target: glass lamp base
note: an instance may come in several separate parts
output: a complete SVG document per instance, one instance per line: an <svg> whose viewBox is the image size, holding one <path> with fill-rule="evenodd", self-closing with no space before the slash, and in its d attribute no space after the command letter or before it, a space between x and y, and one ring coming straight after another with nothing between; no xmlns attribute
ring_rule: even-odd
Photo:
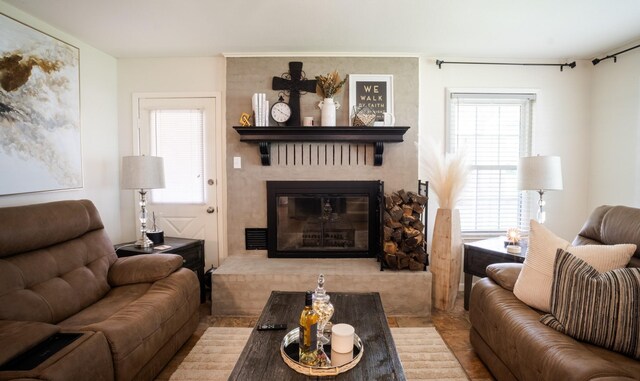
<svg viewBox="0 0 640 381"><path fill-rule="evenodd" d="M147 211L146 206L146 192L143 188L139 190L140 196L140 211L139 218L141 226L140 230L141 234L139 238L135 243L135 247L139 248L148 249L153 248L153 241L150 240L146 234Z"/></svg>
<svg viewBox="0 0 640 381"><path fill-rule="evenodd" d="M541 224L544 224L546 220L546 213L543 207L547 204L546 203L543 199L544 190L538 190L539 195L540 197L538 203L539 208L537 214L537 222Z"/></svg>
<svg viewBox="0 0 640 381"><path fill-rule="evenodd" d="M152 241L147 237L146 233L143 233L141 237L135 242L134 246L138 248L148 249L149 248L153 248L154 245Z"/></svg>
<svg viewBox="0 0 640 381"><path fill-rule="evenodd" d="M537 222L541 224L544 224L546 220L546 212L544 211L538 211L537 216Z"/></svg>

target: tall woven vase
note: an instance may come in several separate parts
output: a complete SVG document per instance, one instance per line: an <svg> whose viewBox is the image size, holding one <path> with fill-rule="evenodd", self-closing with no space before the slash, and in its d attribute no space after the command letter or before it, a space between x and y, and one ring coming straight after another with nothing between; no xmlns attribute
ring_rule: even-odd
<svg viewBox="0 0 640 381"><path fill-rule="evenodd" d="M456 298L460 281L462 249L460 218L459 210L455 209L438 209L435 217L432 245L432 252L430 258L430 267L433 278L433 288L432 295L434 308L447 311L453 308Z"/></svg>

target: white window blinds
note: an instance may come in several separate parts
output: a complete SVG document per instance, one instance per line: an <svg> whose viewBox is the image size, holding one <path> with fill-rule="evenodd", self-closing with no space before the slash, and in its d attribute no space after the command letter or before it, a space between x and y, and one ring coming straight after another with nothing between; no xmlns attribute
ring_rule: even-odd
<svg viewBox="0 0 640 381"><path fill-rule="evenodd" d="M152 190L151 198L154 203L169 203L200 204L205 203L204 184L204 114L202 110L161 110L152 110L150 114L151 132L151 155L164 157L166 187L162 189L156 189Z"/></svg>
<svg viewBox="0 0 640 381"><path fill-rule="evenodd" d="M508 228L517 227L524 231L528 230L529 208L526 192L522 192L517 189L517 169L519 157L529 156L531 148L532 105L535 100L535 94L521 94L459 93L451 92L449 99L449 120L447 134L449 152L465 151L471 170L469 180L458 204L460 210L462 231L467 234L504 233Z"/></svg>

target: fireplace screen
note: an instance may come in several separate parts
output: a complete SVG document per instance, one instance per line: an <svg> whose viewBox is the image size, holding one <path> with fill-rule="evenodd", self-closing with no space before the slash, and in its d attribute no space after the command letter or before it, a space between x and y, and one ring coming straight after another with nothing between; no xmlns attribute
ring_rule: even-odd
<svg viewBox="0 0 640 381"><path fill-rule="evenodd" d="M366 181L313 182L268 182L268 203L269 257L350 257L373 256L380 237L379 230L380 226L379 201L378 196L382 183Z"/></svg>
<svg viewBox="0 0 640 381"><path fill-rule="evenodd" d="M369 213L368 196L359 196L317 197L309 196L280 196L277 200L278 207L277 218L278 239L277 244L278 250L348 250L368 250L368 227Z"/></svg>

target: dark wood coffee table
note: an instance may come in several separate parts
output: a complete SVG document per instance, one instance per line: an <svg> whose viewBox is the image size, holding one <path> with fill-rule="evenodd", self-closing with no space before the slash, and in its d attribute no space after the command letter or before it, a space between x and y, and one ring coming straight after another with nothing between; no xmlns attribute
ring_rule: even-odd
<svg viewBox="0 0 640 381"><path fill-rule="evenodd" d="M347 323L352 325L363 342L364 352L362 359L353 369L329 379L338 381L355 380L406 380L387 321L378 293L340 293L330 292L331 301L335 308L335 313L331 321L335 323ZM280 353L280 344L286 333L298 326L299 315L304 306L304 293L273 291L258 321L258 325L286 323L288 329L277 331L258 331L254 329L228 380L248 381L257 380L320 380L327 379L306 376L298 373L285 364Z"/></svg>

